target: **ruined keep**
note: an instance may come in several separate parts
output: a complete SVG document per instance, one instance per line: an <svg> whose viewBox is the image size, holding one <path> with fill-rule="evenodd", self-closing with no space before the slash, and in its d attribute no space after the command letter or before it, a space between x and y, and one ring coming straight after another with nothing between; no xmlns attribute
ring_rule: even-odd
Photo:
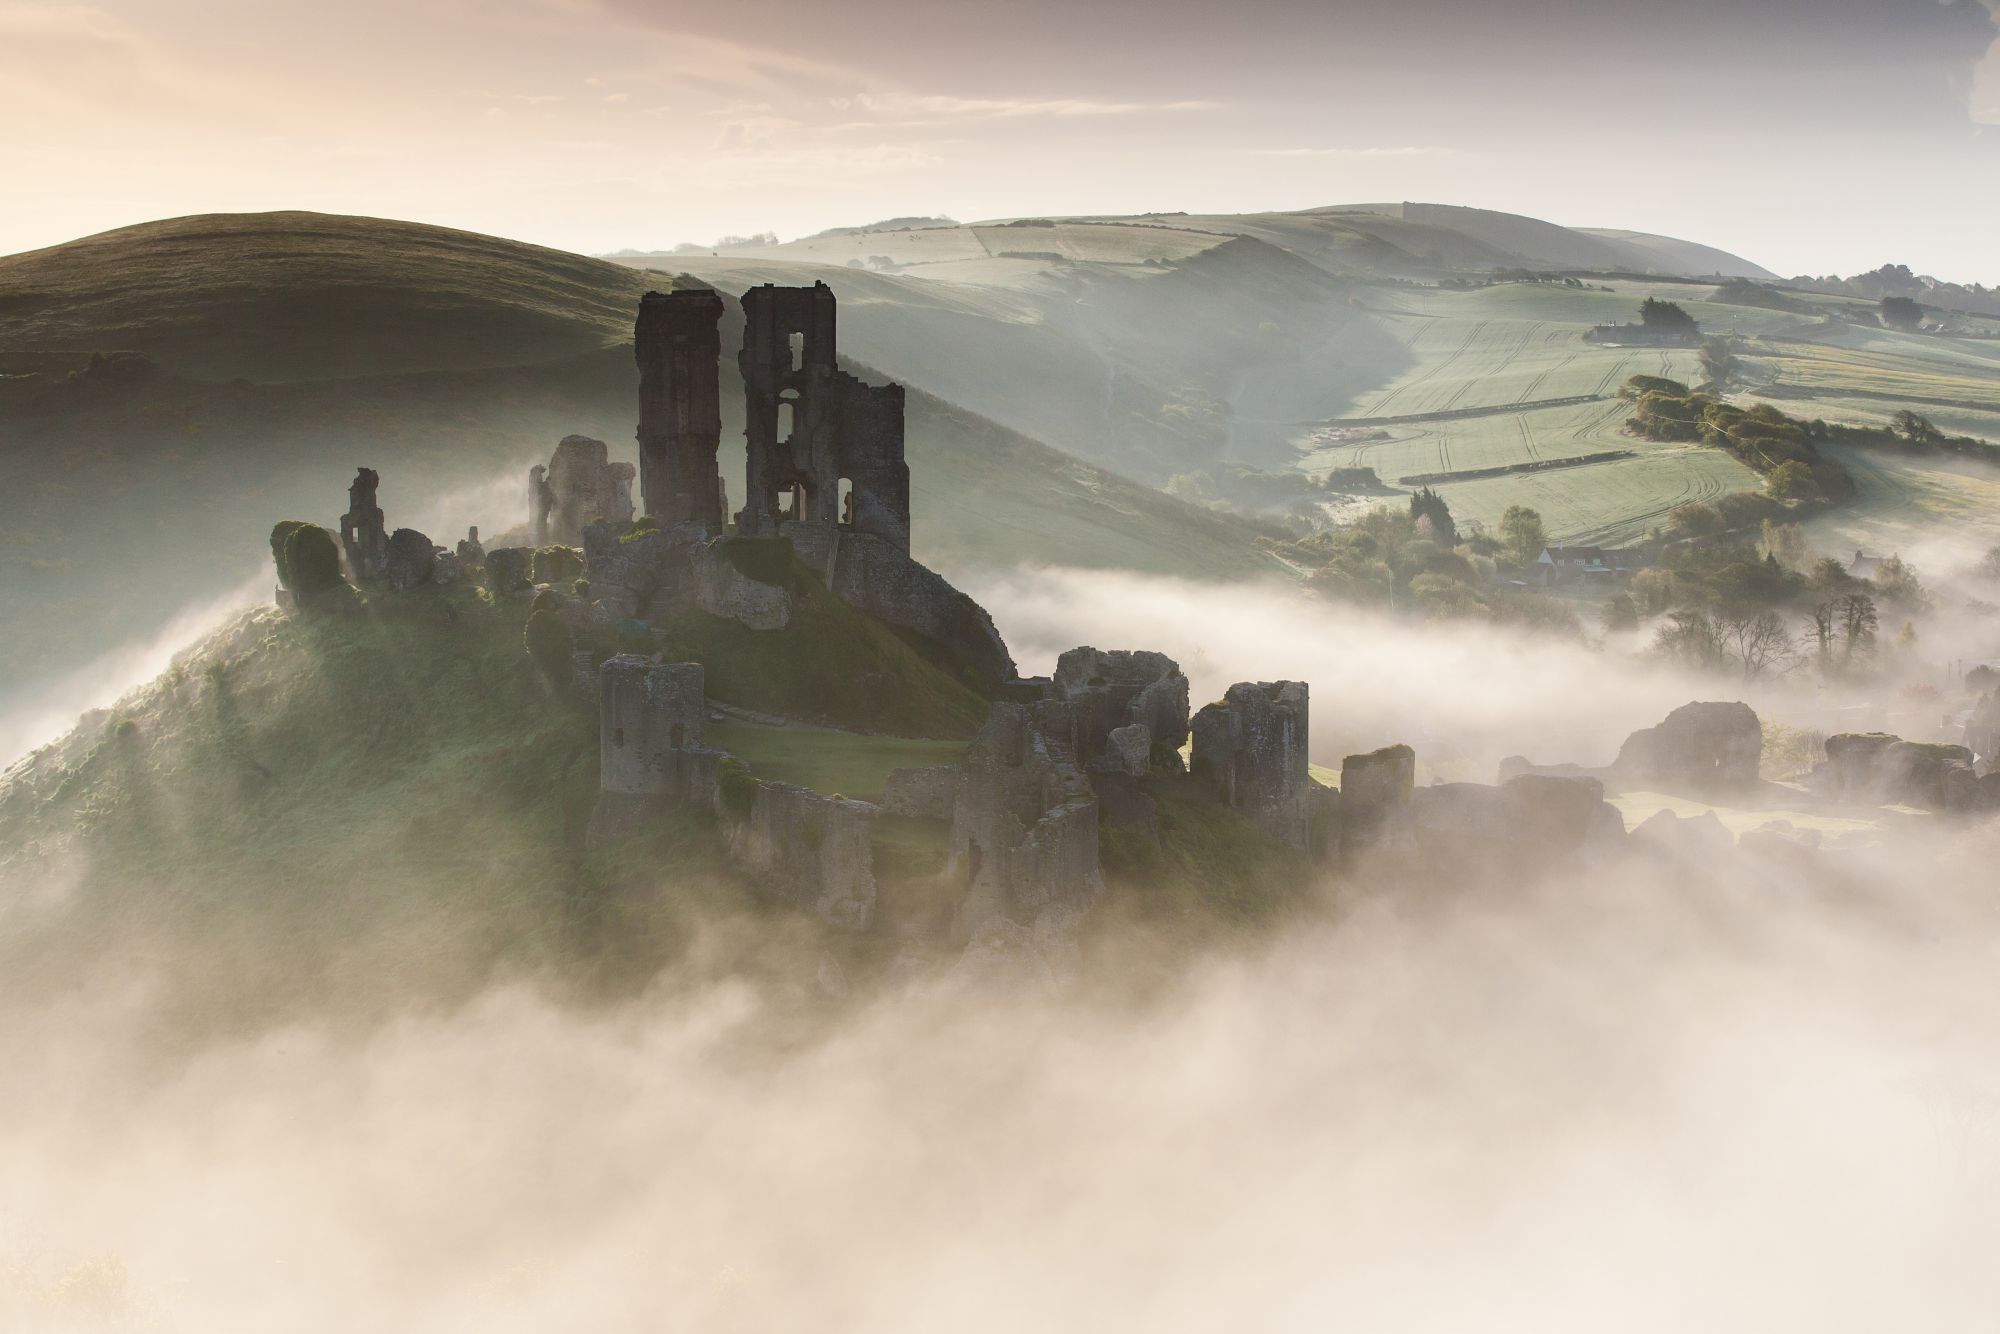
<svg viewBox="0 0 2000 1334"><path fill-rule="evenodd" d="M1279 840L1304 852L1312 847L1313 786L1308 761L1309 688L1303 682L1240 682L1230 687L1222 701L1205 706L1193 719L1192 773L1210 783L1227 804L1250 818Z"/></svg>
<svg viewBox="0 0 2000 1334"><path fill-rule="evenodd" d="M744 388L746 456L745 501L734 521L745 536L776 536L795 523L875 537L907 554L910 534L909 471L904 457L903 392L899 385L871 386L836 367L835 294L822 282L807 288L765 284L743 294L745 333L737 361ZM716 464L720 438L719 375L721 298L713 291L698 288L644 296L635 330L635 353L640 369L640 481L645 510L663 527L692 522L713 533L724 525L723 489Z"/></svg>
<svg viewBox="0 0 2000 1334"><path fill-rule="evenodd" d="M357 580L376 578L383 573L387 559L387 537L383 512L376 501L380 475L371 468L361 467L350 486L348 511L341 520L341 543L350 573Z"/></svg>
<svg viewBox="0 0 2000 1334"><path fill-rule="evenodd" d="M721 432L719 379L721 296L706 288L647 293L642 299L635 329L635 355L641 376L638 432L640 497L644 512L664 527L690 522L713 534L727 522L717 458Z"/></svg>
<svg viewBox="0 0 2000 1334"><path fill-rule="evenodd" d="M985 610L910 556L910 484L904 449L904 395L899 385L871 386L836 367L835 294L822 282L809 287L759 286L743 294L744 332L738 362L745 397L745 502L734 518L737 537L788 539L796 556L839 598L900 629L931 639L949 651L966 677L995 689L1014 677L1013 662ZM721 297L706 288L645 295L635 326L635 354L640 370L639 485L646 513L661 541L615 551L608 528L583 534L593 586L614 590L622 608L635 615L662 595L687 597L689 575L663 576L661 562L700 566L686 546L725 533L725 489L718 473Z"/></svg>
<svg viewBox="0 0 2000 1334"><path fill-rule="evenodd" d="M611 462L605 442L579 435L569 435L559 442L548 466L538 465L530 470L530 531L532 546L580 545L584 527L591 522L630 523L634 514L633 492L634 469L630 463Z"/></svg>

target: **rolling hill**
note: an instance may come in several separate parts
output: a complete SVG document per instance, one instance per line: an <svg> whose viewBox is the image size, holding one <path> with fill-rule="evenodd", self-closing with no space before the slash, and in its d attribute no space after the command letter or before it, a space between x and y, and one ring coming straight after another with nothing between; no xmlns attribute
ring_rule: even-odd
<svg viewBox="0 0 2000 1334"><path fill-rule="evenodd" d="M1404 478L1428 478L1463 519L1491 523L1509 503L1535 504L1556 540L1620 543L1643 538L1677 504L1756 488L1758 477L1722 453L1625 437L1616 388L1634 372L1699 378L1693 351L1586 343L1591 325L1628 321L1647 296L1673 300L1734 345L1743 368L1731 391L1832 420L1876 421L1911 405L1949 428L2000 439L2000 322L1966 317L1922 336L1880 329L1866 301L1689 276L1763 270L1698 244L1634 233L1587 232L1480 210L1386 204L1240 216L1170 214L943 225L920 220L720 254L603 260L414 223L296 213L188 218L146 224L0 260L0 557L15 576L0 586L0 670L20 690L161 626L178 607L261 576L263 534L279 516L333 519L356 464L378 467L390 520L446 537L471 522L503 527L519 520L521 472L570 431L598 436L629 457L635 391L628 339L633 302L651 286L827 282L840 297L841 348L855 373L907 385L917 552L956 576L1028 561L1226 579L1275 569L1256 526L1163 495L1171 478L1223 464L1308 473L1371 466L1395 494ZM1966 487L1985 493L1984 473L1899 459L1869 470L1860 503L1818 522L1830 543L1895 545L1945 524L1987 531ZM724 357L725 453L741 431L734 366ZM1577 467L1490 475L1592 456ZM1588 276L1534 276L1558 264Z"/></svg>
<svg viewBox="0 0 2000 1334"><path fill-rule="evenodd" d="M472 521L500 528L523 519L520 477L568 432L596 435L630 458L636 396L629 327L638 295L672 277L484 236L382 220L287 213L156 222L0 260L0 451L10 482L0 499L0 557L16 575L0 586L0 673L19 691L158 627L188 602L222 594L258 574L269 524L285 516L335 520L356 465L377 467L390 520L448 538ZM994 422L907 376L918 554L954 574L1029 561L1140 568L1201 578L1277 570L1245 523L1179 502ZM724 357L725 440L741 429L733 359ZM869 295L842 282L841 297L865 309ZM96 363L93 353L143 353Z"/></svg>

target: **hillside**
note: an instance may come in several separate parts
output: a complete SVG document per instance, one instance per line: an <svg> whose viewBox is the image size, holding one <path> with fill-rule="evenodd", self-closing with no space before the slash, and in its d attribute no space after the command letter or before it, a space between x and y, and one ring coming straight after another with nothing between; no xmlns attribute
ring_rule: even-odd
<svg viewBox="0 0 2000 1334"><path fill-rule="evenodd" d="M567 433L594 435L631 458L637 384L628 341L636 296L672 279L574 255L416 224L293 213L151 223L0 261L0 453L11 482L0 498L0 559L23 576L0 583L0 675L20 694L112 647L152 633L184 605L227 593L255 574L255 553L274 512L335 522L355 465L381 470L390 521L450 538L472 522L499 529L525 517L521 477ZM1221 578L1268 566L1252 530L1071 458L1024 434L983 419L907 376L917 555L954 574L1046 560ZM724 357L725 441L740 440L740 405L732 357ZM128 350L150 360L89 366L91 353ZM869 304L843 282L841 296Z"/></svg>
<svg viewBox="0 0 2000 1334"><path fill-rule="evenodd" d="M60 370L95 351L140 350L182 376L207 380L298 381L515 367L575 358L629 336L632 306L648 283L621 266L552 249L421 224L296 212L175 218L111 231L54 247L0 258L0 342L7 372L31 368L38 359Z"/></svg>

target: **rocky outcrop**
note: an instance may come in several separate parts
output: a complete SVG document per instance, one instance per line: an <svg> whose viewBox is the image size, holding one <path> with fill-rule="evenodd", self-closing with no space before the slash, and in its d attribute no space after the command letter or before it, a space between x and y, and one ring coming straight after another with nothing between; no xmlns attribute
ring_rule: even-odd
<svg viewBox="0 0 2000 1334"><path fill-rule="evenodd" d="M1438 784L1414 790L1408 805L1409 850L1414 848L1422 865L1441 878L1464 883L1500 876L1521 876L1573 863L1591 854L1612 852L1623 841L1624 825L1618 811L1604 802L1602 784L1593 778L1522 775L1497 786L1463 783Z"/></svg>
<svg viewBox="0 0 2000 1334"><path fill-rule="evenodd" d="M988 918L1001 917L1026 924L1049 910L1080 909L1103 887L1098 854L1098 803L1073 755L1074 716L1059 700L1036 704L996 703L970 747L954 804L948 874L965 889L959 930L968 935Z"/></svg>
<svg viewBox="0 0 2000 1334"><path fill-rule="evenodd" d="M1983 774L1994 772L2000 759L2000 691L1992 691L1981 696L1972 710L1964 729L1963 744L1974 753L1976 763Z"/></svg>
<svg viewBox="0 0 2000 1334"><path fill-rule="evenodd" d="M1808 779L1816 790L1839 801L1905 805L1931 811L1971 813L2000 807L2000 791L1977 776L1972 750L1959 745L1910 742L1886 733L1847 734L1830 736L1825 743L1826 759Z"/></svg>
<svg viewBox="0 0 2000 1334"><path fill-rule="evenodd" d="M383 573L392 587L402 590L411 589L433 582L438 549L428 536L415 530L404 528L397 530L388 538Z"/></svg>
<svg viewBox="0 0 2000 1334"><path fill-rule="evenodd" d="M1622 782L1660 785L1672 789L1718 790L1751 786L1757 782L1762 748L1762 729L1756 713L1743 703L1697 702L1674 709L1660 725L1631 734L1622 747L1612 771Z"/></svg>
<svg viewBox="0 0 2000 1334"><path fill-rule="evenodd" d="M1729 852L1735 844L1735 838L1712 811L1705 811L1696 816L1684 818L1664 808L1639 824L1631 832L1630 843L1635 849L1673 861L1696 862L1710 859Z"/></svg>
<svg viewBox="0 0 2000 1334"><path fill-rule="evenodd" d="M1205 706L1193 719L1192 773L1209 784L1226 803L1288 845L1305 852L1312 848L1312 785L1308 758L1309 710L1308 687L1299 681L1239 683L1230 687L1223 701Z"/></svg>

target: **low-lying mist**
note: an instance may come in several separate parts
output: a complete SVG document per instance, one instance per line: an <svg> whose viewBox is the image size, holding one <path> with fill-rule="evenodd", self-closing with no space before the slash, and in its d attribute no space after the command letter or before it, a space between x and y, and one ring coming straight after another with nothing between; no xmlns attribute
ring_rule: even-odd
<svg viewBox="0 0 2000 1334"><path fill-rule="evenodd" d="M422 1009L361 1031L311 1021L217 1039L166 1062L145 1042L150 981L199 957L139 957L61 997L0 1008L0 1059L18 1092L0 1128L0 1322L11 1328L320 1331L934 1329L1847 1330L1978 1328L2000 1295L1986 1242L2000 1218L2000 992L1991 981L2000 923L1987 892L1992 839L1968 837L1961 848L1814 863L1642 866L1518 887L1503 897L1359 883L1340 891L1337 910L1261 945L1185 961L1178 985L1140 1000L1123 989L1119 950L1087 950L1067 987L919 982L844 1001L818 993L819 1023L800 1027L768 989L726 980L588 1008L508 985L448 1013Z"/></svg>
<svg viewBox="0 0 2000 1334"><path fill-rule="evenodd" d="M74 928L93 935L61 986L61 874L0 885L0 929L34 941L41 968L0 978L0 1061L13 1089L0 1143L0 1330L294 1331L988 1330L1859 1331L1979 1327L2000 1298L1986 1242L2000 1221L2000 906L1991 899L1992 830L1911 821L1837 853L1766 844L1689 861L1637 854L1525 883L1417 884L1360 871L1325 883L1278 928L1186 940L1103 921L1061 968L891 967L853 979L795 924L740 914L693 933L646 987L570 986L556 961L484 971L479 877L434 886L435 864L394 864L327 831L326 851L396 901L446 905L383 924L251 905L228 927L226 1015L190 1003L223 953L203 928L155 932L146 887ZM1311 602L1283 589L1051 570L971 581L1029 672L1076 644L1165 650L1191 674L1197 705L1244 678L1309 680L1316 760L1406 740L1429 762L1487 782L1500 755L1604 763L1625 734L1689 700L1742 694L1617 653L1470 624L1430 625ZM717 968L762 921L785 938L752 968ZM665 859L654 893L694 906L693 870ZM1753 704L1795 704L1805 687L1775 684ZM495 842L490 854L515 864L533 850Z"/></svg>
<svg viewBox="0 0 2000 1334"><path fill-rule="evenodd" d="M1413 745L1426 766L1458 771L1451 776L1490 782L1499 758L1521 753L1543 762L1609 763L1625 736L1694 698L1739 697L1735 683L1693 678L1624 652L1598 652L1585 644L1474 621L1427 622L1309 598L1282 582L1211 584L1130 574L1071 570L1034 570L972 582L969 591L992 611L1024 673L1050 671L1061 651L1082 643L1104 648L1151 648L1175 658L1188 675L1196 708L1241 680L1303 679L1312 687L1311 742L1314 762L1337 768L1343 755L1401 742Z"/></svg>

